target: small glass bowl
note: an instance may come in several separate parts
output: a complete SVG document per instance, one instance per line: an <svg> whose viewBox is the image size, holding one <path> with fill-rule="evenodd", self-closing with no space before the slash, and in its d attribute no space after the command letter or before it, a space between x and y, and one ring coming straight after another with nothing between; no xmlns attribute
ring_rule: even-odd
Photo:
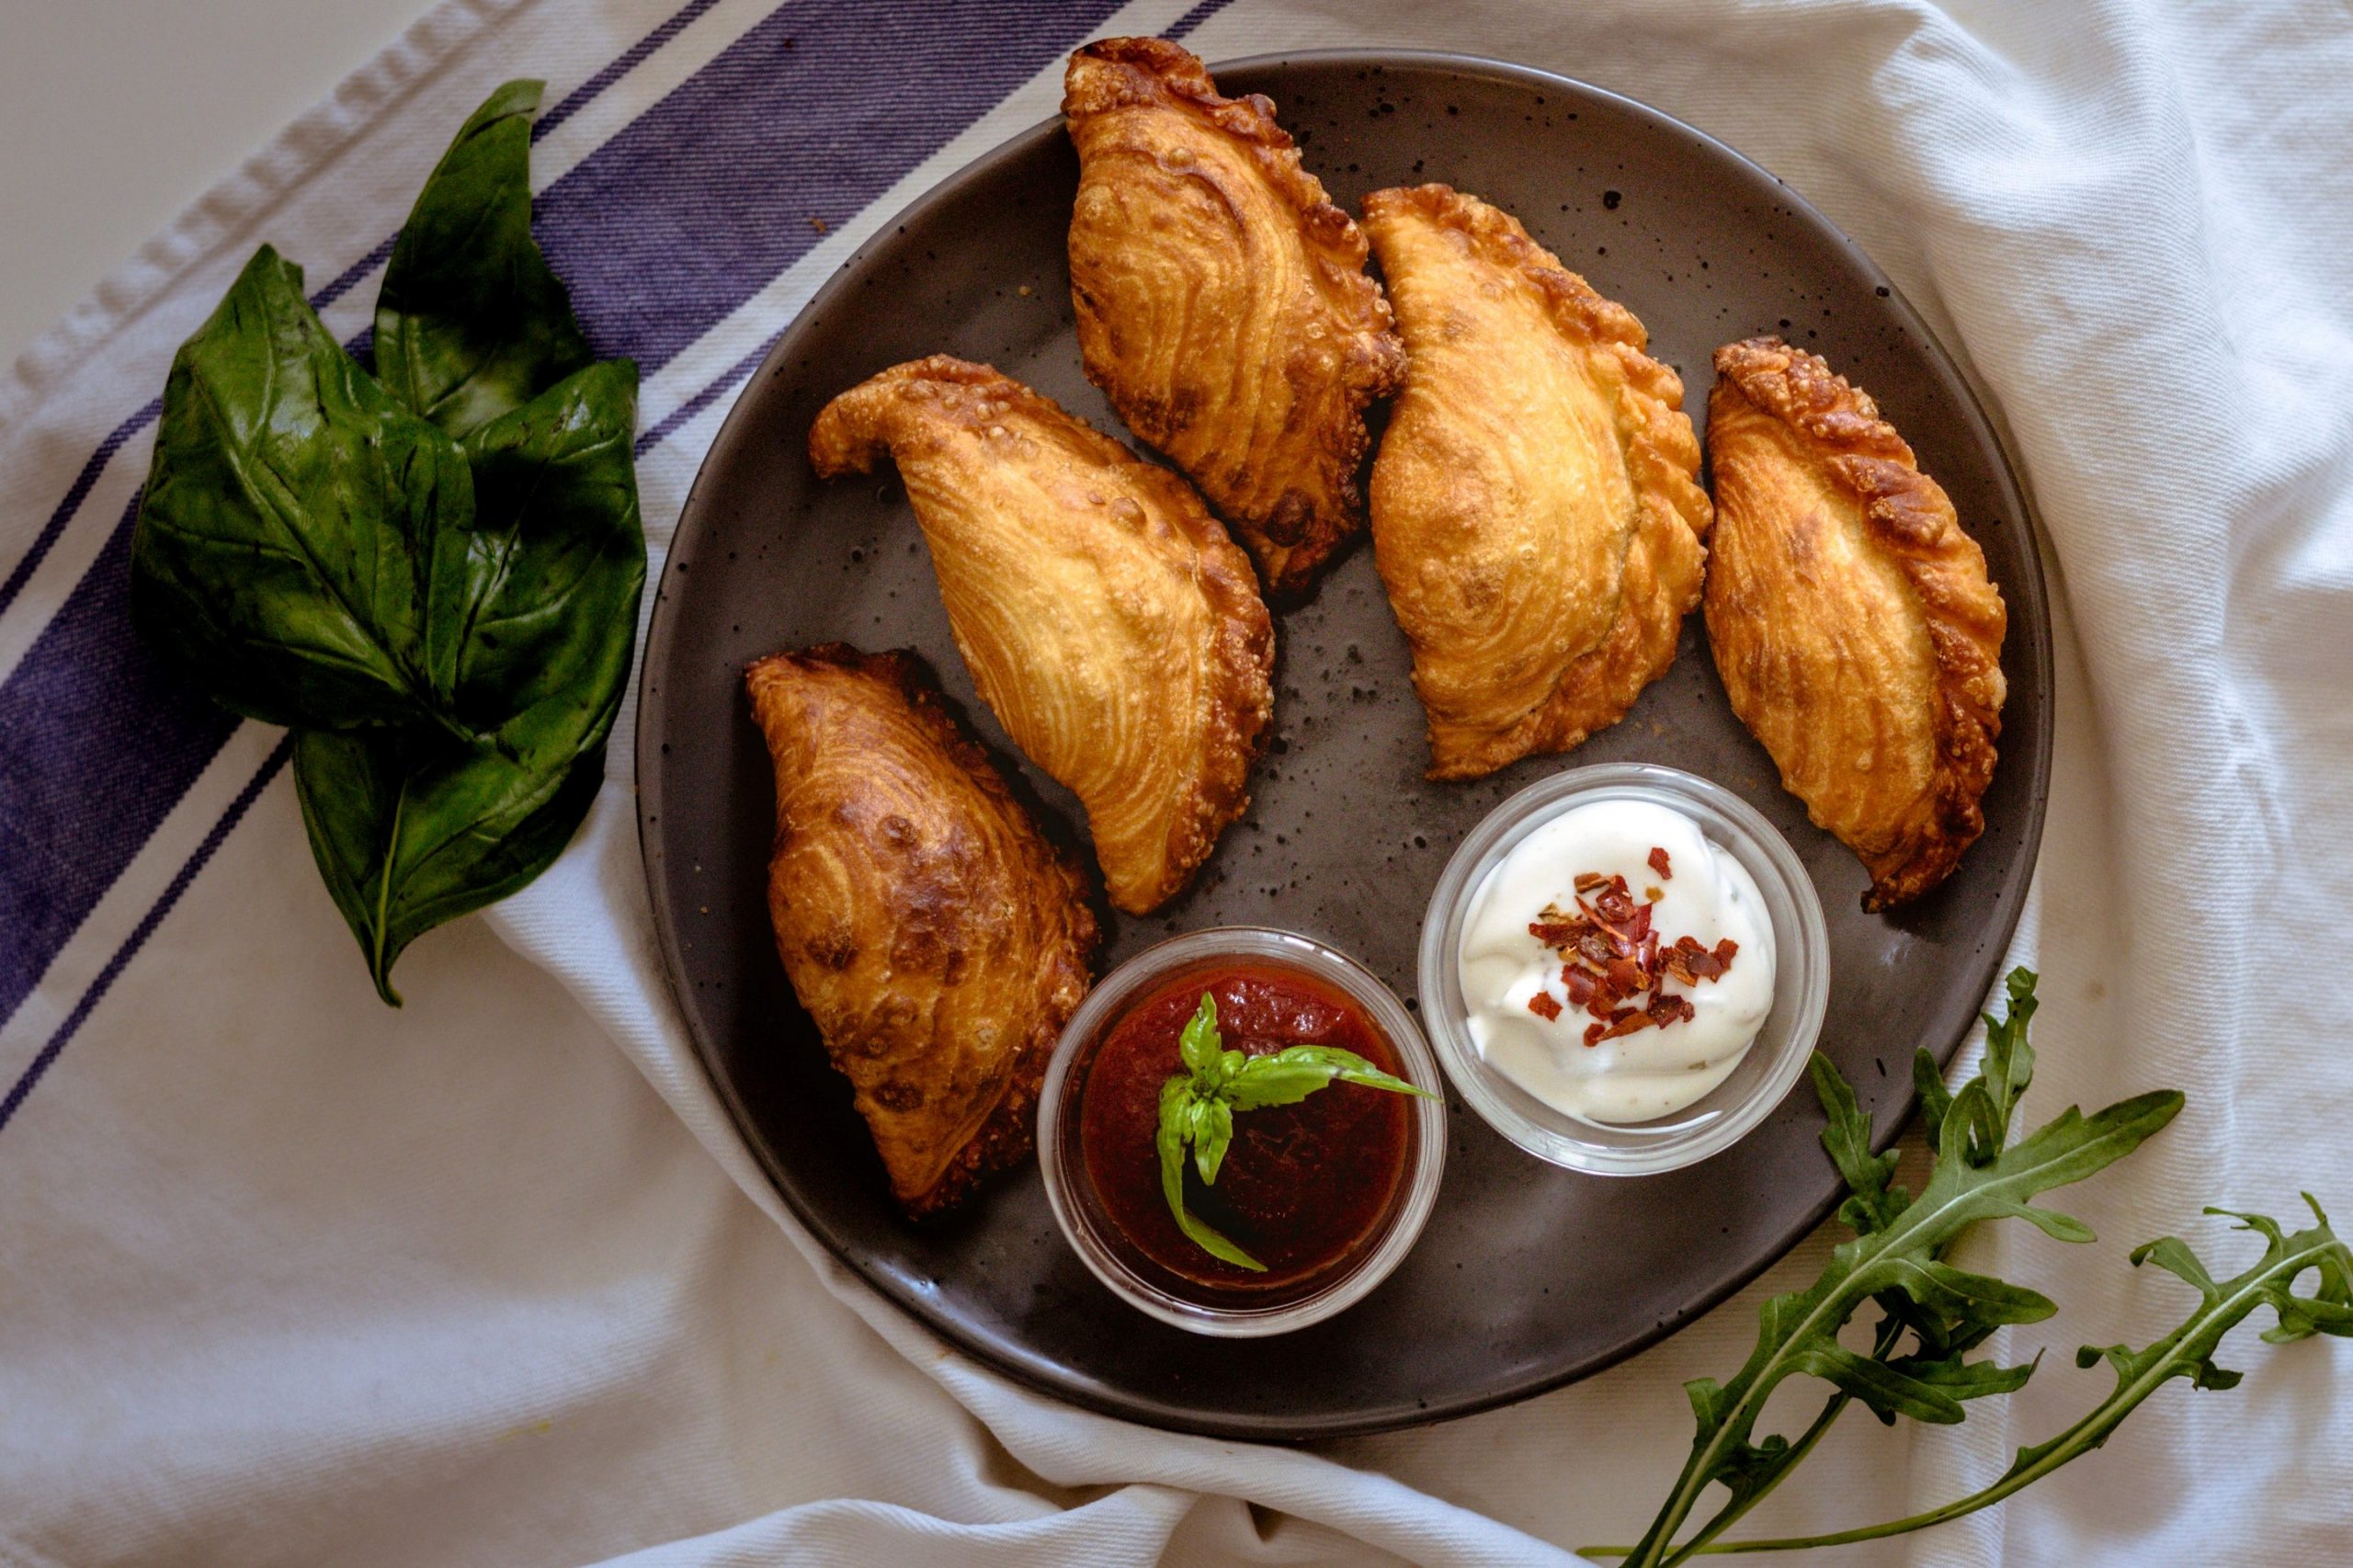
<svg viewBox="0 0 2353 1568"><path fill-rule="evenodd" d="M1502 802L1461 844L1437 884L1425 919L1417 969L1423 1019L1449 1077L1474 1110L1508 1141L1551 1163L1594 1175L1652 1176L1692 1165L1732 1145L1780 1103L1802 1072L1821 1028L1828 996L1828 940L1819 896L1790 845L1753 807L1708 779L1664 766L1631 763L1580 767L1545 778ZM1754 878L1768 913L1777 954L1772 1007L1747 1051L1725 1080L1691 1106L1651 1121L1609 1126L1573 1117L1541 1101L1487 1062L1472 1038L1458 962L1464 925L1475 896L1495 867L1529 834L1574 807L1608 800L1644 801L1679 811L1696 823L1706 840L1732 855Z"/></svg>
<svg viewBox="0 0 2353 1568"><path fill-rule="evenodd" d="M1444 1093L1438 1063L1411 1016L1378 977L1339 951L1300 934L1263 927L1216 927L1181 935L1156 945L1118 967L1097 983L1064 1028L1048 1065L1040 1096L1037 1141L1045 1189L1057 1224L1090 1271L1122 1300L1157 1319L1195 1333L1222 1337L1257 1337L1288 1332L1331 1317L1365 1297L1396 1267L1418 1238L1437 1199L1445 1154L1445 1106L1443 1097L1410 1097L1408 1167L1383 1228L1306 1290L1278 1303L1211 1302L1176 1294L1134 1270L1103 1234L1109 1226L1080 1149L1078 1108L1093 1049L1130 1006L1188 969L1212 970L1237 961L1298 972L1341 993L1354 1002L1392 1046L1407 1081L1437 1096Z"/></svg>

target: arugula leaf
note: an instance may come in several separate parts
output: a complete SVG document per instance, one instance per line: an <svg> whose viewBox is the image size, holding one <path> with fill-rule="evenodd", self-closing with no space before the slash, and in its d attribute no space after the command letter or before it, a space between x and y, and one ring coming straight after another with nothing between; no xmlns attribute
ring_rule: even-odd
<svg viewBox="0 0 2353 1568"><path fill-rule="evenodd" d="M2131 1151L2177 1115L2183 1096L2170 1090L2138 1096L2086 1118L2072 1108L2015 1145L2005 1146L2018 1097L2032 1075L2020 1007L2030 1013L2033 976L2023 970L2011 976L2011 1020L1997 1053L1989 1044L1988 1067L1952 1098L1928 1183L1915 1199L1889 1185L1893 1163L1868 1153L1868 1127L1842 1077L1817 1053L1811 1074L1829 1122L1823 1140L1851 1191L1842 1214L1859 1233L1840 1244L1813 1287L1770 1299L1762 1309L1757 1344L1741 1371L1726 1385L1704 1380L1689 1388L1698 1430L1684 1472L1629 1560L1646 1566L1683 1561L1774 1485L1818 1436L1821 1421L1795 1446L1779 1437L1752 1442L1756 1422L1773 1390L1792 1374L1816 1375L1888 1420L1900 1414L1943 1423L1961 1419L1962 1399L2018 1387L2032 1368L1995 1368L1959 1358L2003 1324L2037 1321L2053 1309L2039 1293L1950 1267L1941 1255L1962 1232L1981 1220L2022 1215L2040 1193L2085 1178ZM1838 1344L1838 1332L1866 1301L1889 1312L1872 1353L1863 1356ZM1672 1540L1710 1484L1721 1482L1733 1491L1732 1502L1689 1541L1676 1547ZM1893 1354L1906 1332L1921 1341L1921 1354L1906 1358ZM2088 1236L2088 1229L2065 1220L2058 1231Z"/></svg>
<svg viewBox="0 0 2353 1568"><path fill-rule="evenodd" d="M1160 1164L1164 1196L1180 1228L1188 1238L1222 1261L1254 1272L1264 1272L1266 1267L1189 1211L1183 1202L1184 1144L1193 1103L1191 1084L1182 1075L1171 1077L1163 1086L1155 1143Z"/></svg>
<svg viewBox="0 0 2353 1568"><path fill-rule="evenodd" d="M467 437L481 506L447 565L434 623L440 662L452 672L447 701L464 724L483 728L462 742L404 733L299 736L294 757L298 793L320 871L359 943L382 999L398 1006L389 973L401 950L419 934L526 886L563 851L602 786L605 744L629 675L645 562L630 445L635 420L633 365L613 360L584 370Z"/></svg>
<svg viewBox="0 0 2353 1568"><path fill-rule="evenodd" d="M424 669L427 587L419 563L437 538L472 515L473 481L454 441L391 401L329 335L303 295L301 271L264 244L174 361L132 546L131 611L140 634L194 673L213 697L236 712L269 722L332 729L401 722L443 725Z"/></svg>
<svg viewBox="0 0 2353 1568"><path fill-rule="evenodd" d="M471 116L425 185L396 241L376 306L374 355L378 373L393 397L458 437L521 405L594 359L562 283L549 267L530 231L529 129L544 84L519 79L498 87Z"/></svg>
<svg viewBox="0 0 2353 1568"><path fill-rule="evenodd" d="M2152 1262L2190 1284L2199 1301L2182 1325L2138 1351L2125 1346L2085 1346L2077 1352L2078 1366L2089 1368L2106 1359L2117 1373L2113 1390L2074 1425L2044 1443L2022 1448L2002 1477L1976 1492L1929 1511L1890 1522L1816 1536L1699 1544L1693 1554L1795 1550L1881 1539L1936 1526L1994 1505L2074 1460L2099 1448L2131 1413L2169 1381L2180 1378L2198 1389L2222 1390L2236 1385L2241 1374L2220 1367L2212 1358L2225 1335L2258 1310L2270 1306L2277 1320L2260 1337L2277 1345L2320 1334L2353 1337L2353 1250L2334 1235L2325 1213L2307 1192L2315 1224L2291 1234L2270 1217L2208 1208L2207 1214L2226 1215L2266 1239L2264 1253L2243 1273L2218 1283L2186 1243L2170 1236L2144 1244L2130 1255L2134 1267ZM2296 1295L2293 1285L2307 1272L2318 1276L2311 1295Z"/></svg>

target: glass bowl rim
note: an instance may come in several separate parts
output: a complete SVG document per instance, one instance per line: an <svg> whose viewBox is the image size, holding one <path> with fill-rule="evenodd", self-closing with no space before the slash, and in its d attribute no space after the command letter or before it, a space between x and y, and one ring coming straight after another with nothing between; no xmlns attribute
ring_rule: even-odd
<svg viewBox="0 0 2353 1568"><path fill-rule="evenodd" d="M1098 981L1063 1028L1049 1062L1040 1093L1037 1131L1039 1165L1056 1226L1090 1272L1125 1302L1176 1328L1216 1337L1256 1337L1285 1333L1329 1318L1363 1299L1392 1273L1416 1242L1433 1210L1443 1174L1446 1140L1445 1074L1418 1024L1387 983L1347 954L1307 934L1269 926L1221 925L1166 937L1115 967ZM1077 1059L1121 1007L1166 976L1194 963L1223 958L1254 958L1298 970L1334 986L1358 1005L1386 1035L1409 1081L1434 1096L1411 1098L1416 1143L1402 1198L1381 1238L1326 1286L1277 1306L1223 1306L1197 1301L1165 1290L1131 1272L1094 1231L1068 1184L1084 1176L1063 1169L1065 1132L1063 1104Z"/></svg>
<svg viewBox="0 0 2353 1568"><path fill-rule="evenodd" d="M1645 1176L1680 1169L1722 1152L1756 1128L1793 1089L1820 1035L1828 998L1828 934L1819 893L1785 835L1745 801L1709 778L1662 764L1628 762L1589 765L1548 776L1506 798L1465 835L1439 877L1425 914L1416 971L1423 1025L1449 1081L1477 1115L1507 1142L1552 1164L1594 1176ZM1454 955L1470 903L1507 849L1546 822L1596 797L1651 800L1687 811L1711 841L1751 846L1768 872L1772 887L1747 857L1742 863L1758 881L1772 919L1777 968L1796 964L1797 998L1790 1028L1767 1072L1742 1098L1697 1129L1635 1148L1604 1143L1575 1131L1583 1124L1561 1112L1543 1121L1518 1102L1530 1099L1486 1062L1468 1031ZM1776 890L1790 904L1791 930L1774 911Z"/></svg>

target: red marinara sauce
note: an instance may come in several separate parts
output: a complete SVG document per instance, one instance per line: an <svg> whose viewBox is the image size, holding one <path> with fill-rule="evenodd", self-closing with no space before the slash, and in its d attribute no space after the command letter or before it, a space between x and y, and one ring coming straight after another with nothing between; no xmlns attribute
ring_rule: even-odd
<svg viewBox="0 0 2353 1568"><path fill-rule="evenodd" d="M1240 1112L1215 1186L1202 1184L1188 1148L1184 1191L1189 1210L1267 1267L1260 1275L1226 1264L1185 1237L1166 1206L1155 1142L1161 1087L1183 1068L1177 1039L1206 990L1215 999L1223 1047L1259 1056L1299 1043L1340 1047L1400 1077L1407 1074L1389 1040L1349 997L1317 980L1279 966L1231 962L1198 968L1152 989L1108 1026L1087 1060L1078 1112L1081 1157L1106 1221L1105 1238L1140 1275L1185 1296L1246 1295L1257 1301L1302 1293L1322 1274L1366 1250L1385 1230L1404 1195L1415 1135L1408 1096L1336 1082L1294 1104Z"/></svg>

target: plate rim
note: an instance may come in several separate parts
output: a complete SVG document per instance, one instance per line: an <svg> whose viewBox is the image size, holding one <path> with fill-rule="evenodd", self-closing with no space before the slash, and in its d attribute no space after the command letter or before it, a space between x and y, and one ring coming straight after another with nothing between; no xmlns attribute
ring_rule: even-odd
<svg viewBox="0 0 2353 1568"><path fill-rule="evenodd" d="M1763 1275L1834 1214L1843 1195L1836 1187L1755 1266L1737 1267L1694 1296L1689 1304L1607 1347L1505 1387L1459 1397L1305 1418L1209 1411L1103 1384L1024 1346L1019 1356L919 1299L868 1274L836 1229L803 1205L765 1144L746 1132L752 1119L732 1083L719 1071L681 988L685 954L656 870L666 861L654 828L662 812L659 721L667 705L656 682L678 624L667 581L721 458L741 441L754 392L784 368L855 277L854 267L895 227L1065 132L1059 112L1018 131L944 176L883 221L789 321L733 398L685 495L658 579L640 664L632 746L640 860L666 984L692 1051L745 1150L791 1216L867 1289L961 1353L1026 1388L1082 1409L1167 1430L1226 1439L1284 1443L1373 1435L1457 1419L1531 1399L1634 1358L1703 1316ZM1640 100L1567 74L1495 57L1438 50L1346 48L1262 52L1209 63L1211 74L1299 65L1433 69L1586 97L1694 142L1772 184L1793 215L1827 241L1883 294L1881 300L1960 390L1963 421L1996 460L1995 480L2011 505L2023 534L2024 574L2001 588L2029 639L2028 663L2044 699L2040 704L2019 850L1995 888L1997 916L1982 930L1994 958L1994 981L2022 919L2046 824L2055 730L2055 650L2043 553L2047 533L2002 425L1992 416L1974 376L1902 290L1853 239L1790 184L1721 139ZM1901 1111L1876 1152L1902 1137L1917 1113L1917 1093L1906 1084L1900 1090ZM1969 1029L1933 1051L1940 1066L1949 1065Z"/></svg>

